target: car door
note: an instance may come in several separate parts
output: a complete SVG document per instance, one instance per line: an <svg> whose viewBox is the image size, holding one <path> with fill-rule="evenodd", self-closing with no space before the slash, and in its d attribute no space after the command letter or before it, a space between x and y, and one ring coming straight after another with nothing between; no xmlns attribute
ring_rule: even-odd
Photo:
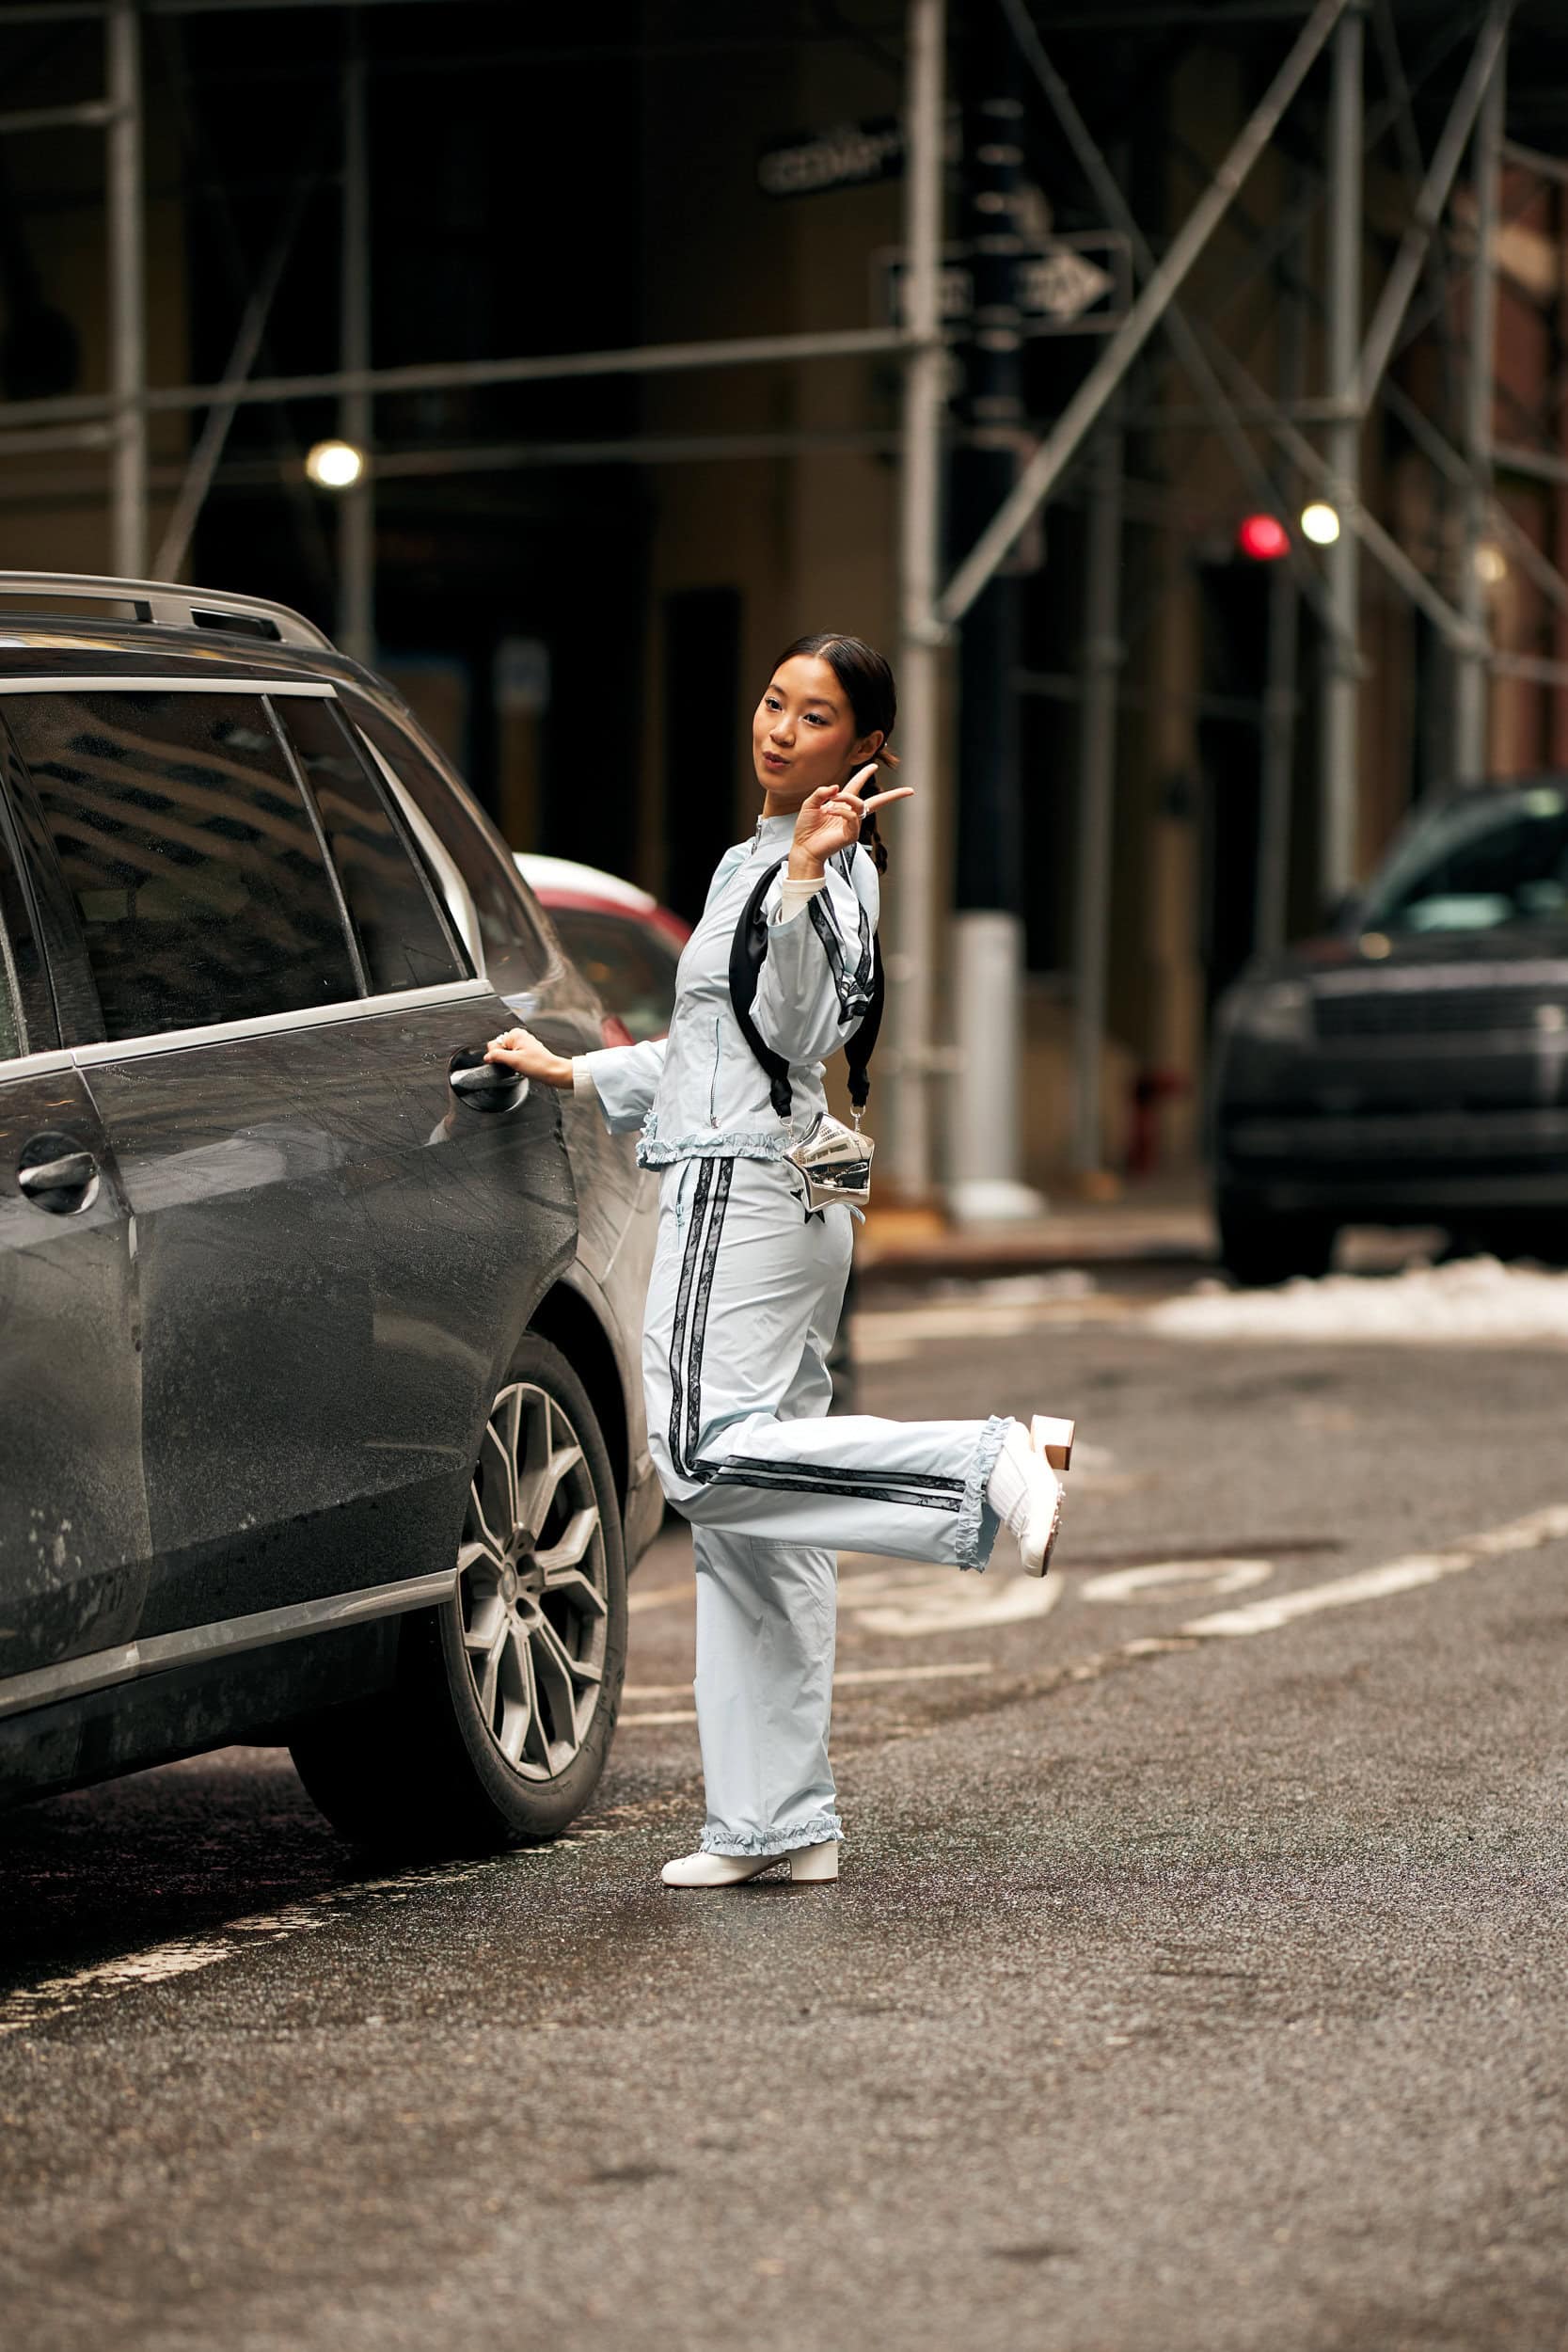
<svg viewBox="0 0 1568 2352"><path fill-rule="evenodd" d="M574 1207L533 1119L478 1119L447 1084L451 1056L494 1030L502 1010L463 959L322 684L162 677L8 693L1 703L73 909L98 1035L71 1039L114 1153L135 1231L143 1350L144 1458L154 1572L140 1629L165 1658L263 1613L281 1630L317 1621L323 1597L346 1596L358 1614L406 1604L411 1587L450 1574L477 1432L490 1399L499 1328L573 1248ZM515 1193L544 1156L546 1245L528 1267L501 1262L496 1161ZM432 1265L461 1266L473 1285L461 1309L431 1299ZM318 765L341 753L340 777Z"/></svg>
<svg viewBox="0 0 1568 2352"><path fill-rule="evenodd" d="M17 839L0 804L0 1714L34 1706L128 1673L149 1570L150 1541L141 1461L140 1361L130 1222L93 1100L57 1041L54 1006Z"/></svg>

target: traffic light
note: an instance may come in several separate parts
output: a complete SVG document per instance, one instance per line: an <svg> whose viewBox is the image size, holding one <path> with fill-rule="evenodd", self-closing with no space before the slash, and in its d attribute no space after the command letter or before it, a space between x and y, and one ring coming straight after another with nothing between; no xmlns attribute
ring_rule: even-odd
<svg viewBox="0 0 1568 2352"><path fill-rule="evenodd" d="M1238 528L1237 544L1242 553L1255 562L1270 562L1283 559L1290 551L1290 535L1284 523L1275 515L1265 512L1257 512L1244 516Z"/></svg>

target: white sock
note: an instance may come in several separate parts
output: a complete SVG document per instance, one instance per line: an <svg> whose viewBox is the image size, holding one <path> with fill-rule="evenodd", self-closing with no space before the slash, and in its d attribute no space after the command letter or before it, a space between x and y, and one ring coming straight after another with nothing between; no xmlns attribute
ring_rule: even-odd
<svg viewBox="0 0 1568 2352"><path fill-rule="evenodd" d="M1044 1464L1034 1451L1024 1426L1015 1420L1006 1435L988 1483L987 1498L999 1518L1016 1536L1023 1537Z"/></svg>

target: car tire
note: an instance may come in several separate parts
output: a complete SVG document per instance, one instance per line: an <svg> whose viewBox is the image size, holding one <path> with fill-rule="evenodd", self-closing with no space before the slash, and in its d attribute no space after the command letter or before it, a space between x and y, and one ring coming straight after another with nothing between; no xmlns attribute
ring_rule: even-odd
<svg viewBox="0 0 1568 2352"><path fill-rule="evenodd" d="M1243 1287L1273 1286L1293 1278L1322 1278L1329 1269L1338 1234L1337 1221L1321 1216L1265 1214L1221 1200L1215 1209L1220 1258L1227 1272Z"/></svg>
<svg viewBox="0 0 1568 2352"><path fill-rule="evenodd" d="M308 1791L337 1830L358 1844L399 1854L490 1852L547 1839L562 1833L592 1798L609 1755L624 1677L628 1624L620 1504L608 1453L586 1391L559 1349L529 1334L487 1417L456 1547L458 1577L451 1599L405 1621L394 1689L321 1715L295 1728L290 1750Z"/></svg>

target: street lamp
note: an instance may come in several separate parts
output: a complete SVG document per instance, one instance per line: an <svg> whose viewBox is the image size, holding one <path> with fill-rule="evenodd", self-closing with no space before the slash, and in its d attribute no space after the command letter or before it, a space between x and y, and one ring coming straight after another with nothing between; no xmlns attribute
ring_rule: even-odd
<svg viewBox="0 0 1568 2352"><path fill-rule="evenodd" d="M348 489L359 481L365 469L365 453L353 443L340 439L327 439L313 445L308 453L305 462L308 477L319 486L333 490Z"/></svg>
<svg viewBox="0 0 1568 2352"><path fill-rule="evenodd" d="M1336 508L1324 501L1312 501L1303 510L1300 520L1304 535L1315 545L1325 547L1335 544L1340 534L1340 519Z"/></svg>

